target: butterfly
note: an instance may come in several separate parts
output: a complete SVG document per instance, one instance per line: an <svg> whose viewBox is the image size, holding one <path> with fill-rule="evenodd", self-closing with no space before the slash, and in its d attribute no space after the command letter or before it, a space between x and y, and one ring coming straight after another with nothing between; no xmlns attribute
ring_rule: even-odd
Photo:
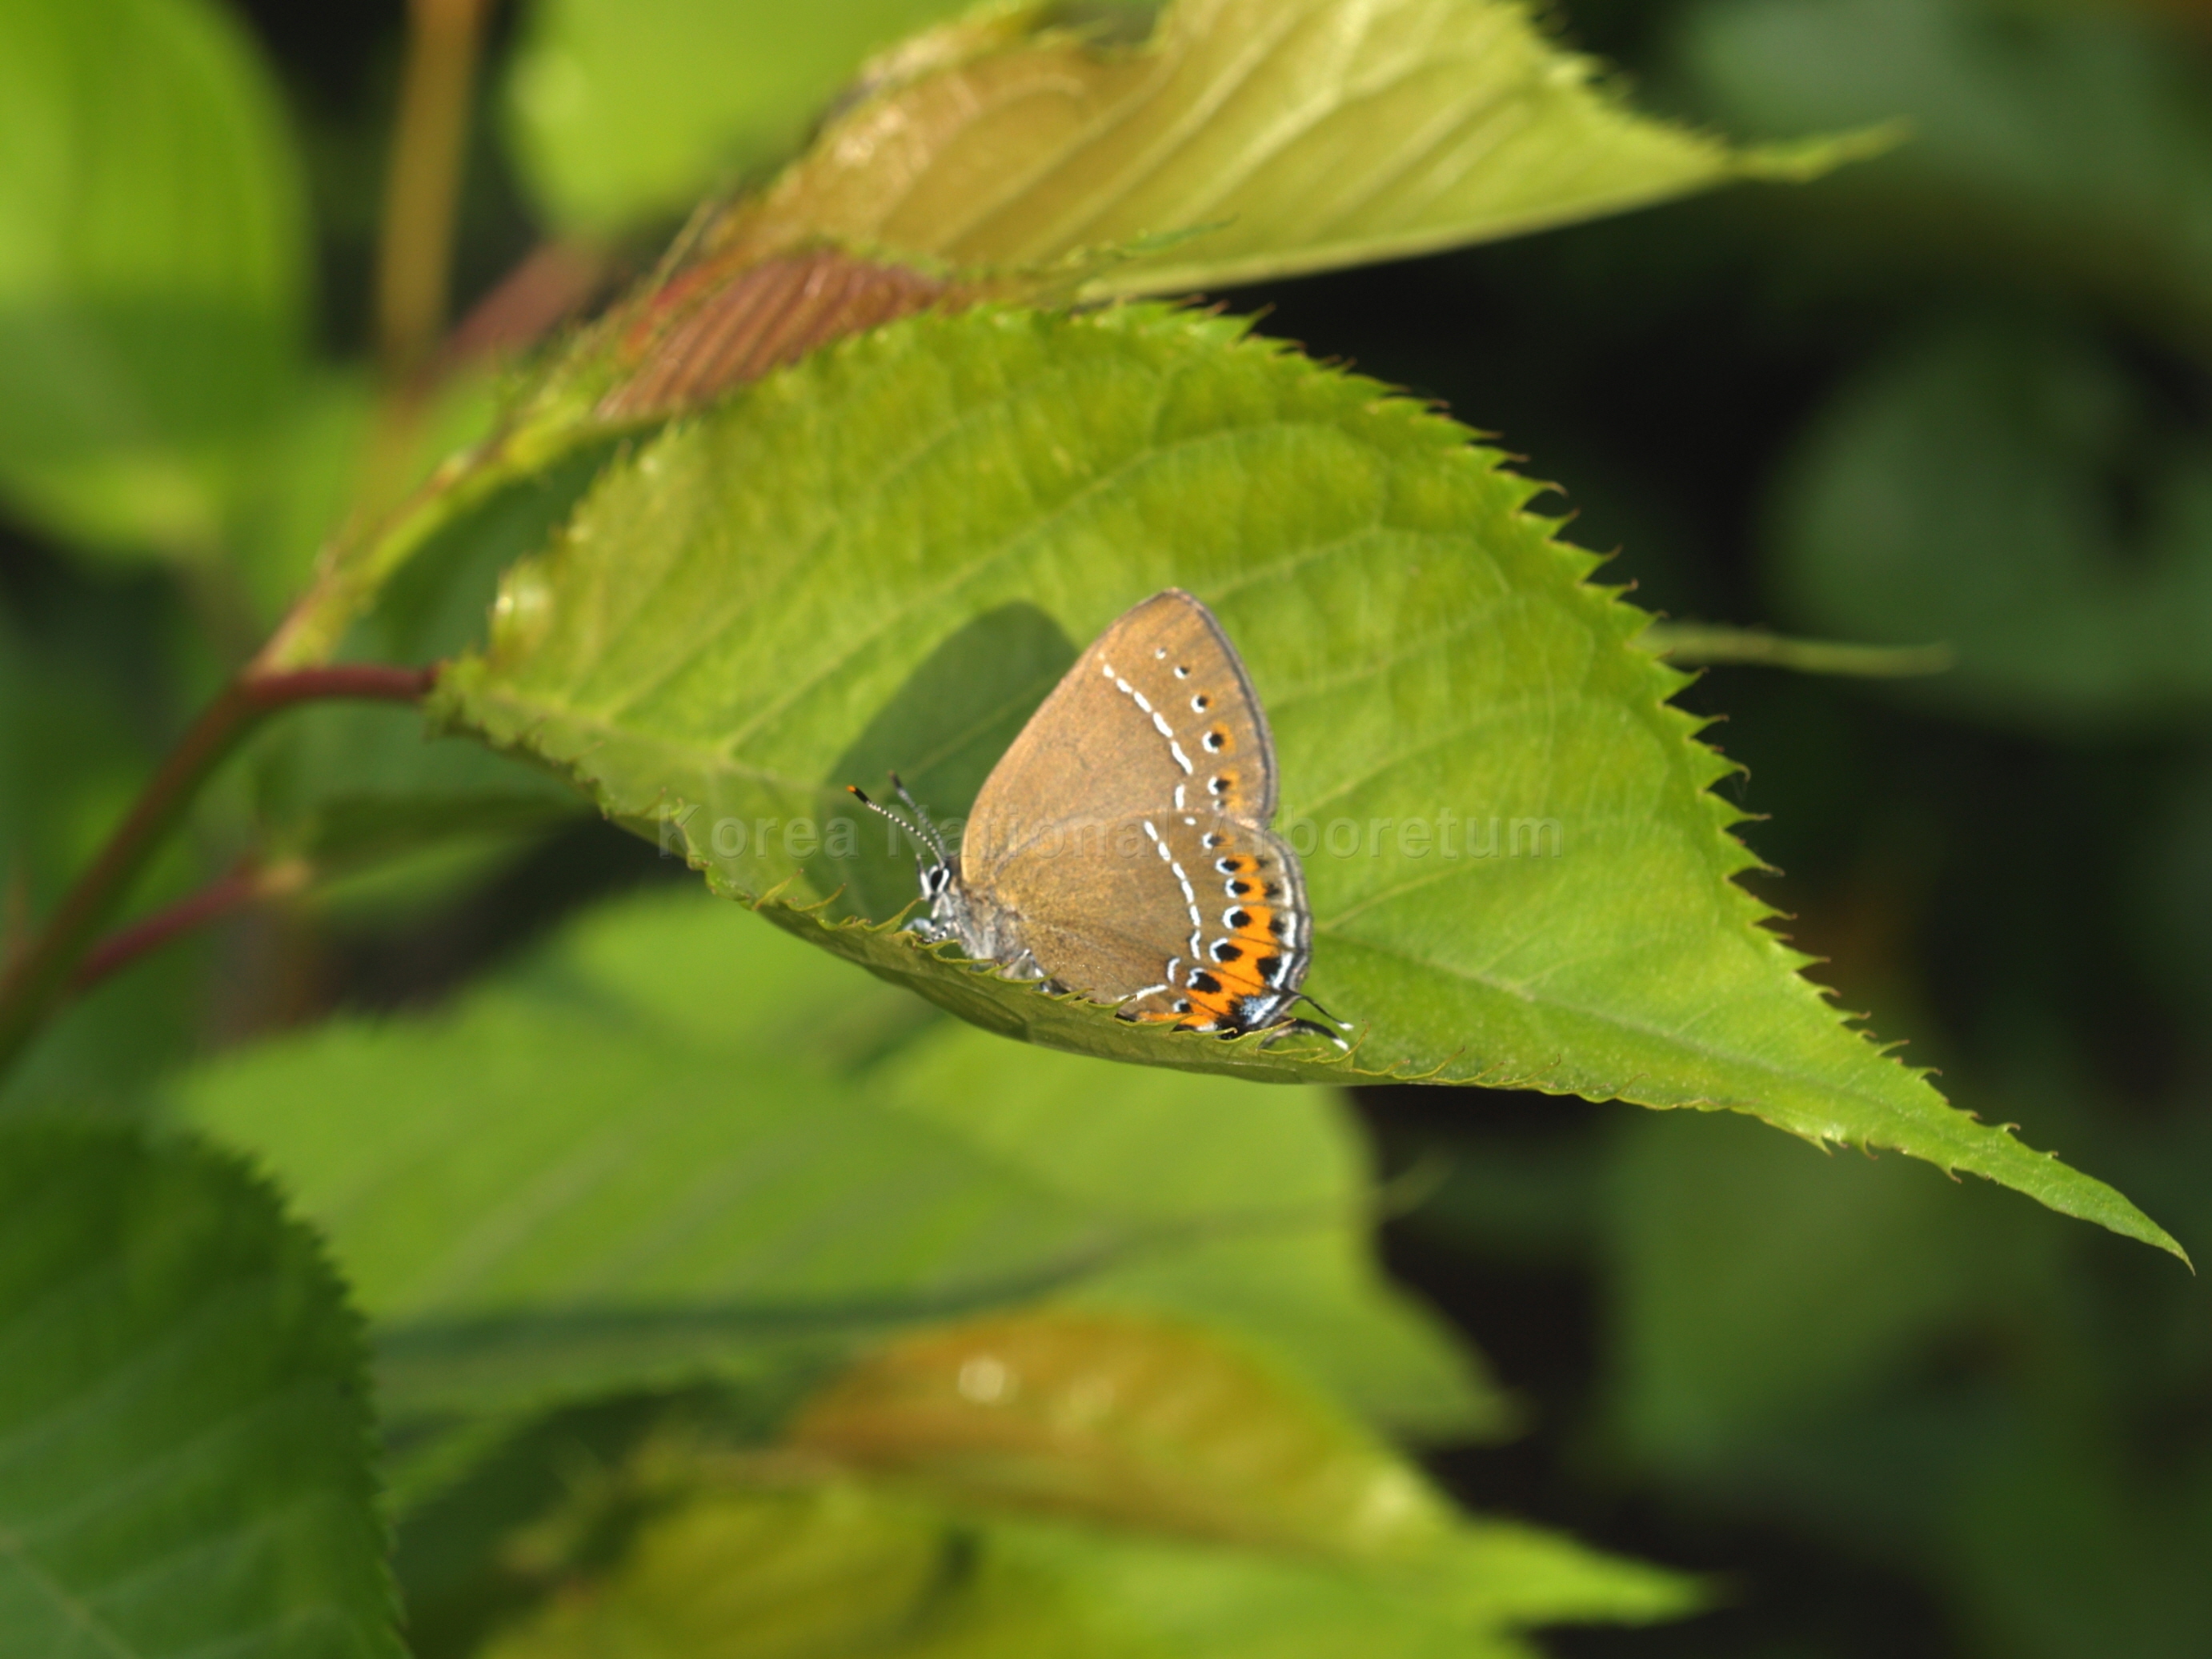
<svg viewBox="0 0 2212 1659"><path fill-rule="evenodd" d="M931 941L954 940L970 958L994 963L1010 977L1042 981L1115 1007L1121 1018L1229 1036L1255 1031L1313 1030L1344 1046L1335 1032L1291 1012L1302 1000L1328 1018L1301 989L1311 957L1311 917L1297 853L1268 827L1278 800L1275 755L1264 714L1241 659L1211 611L1189 592L1170 587L1127 611L1085 650L1009 747L981 789L956 854L895 774L892 781L914 823L851 789L865 805L901 824L921 848L921 890L930 913L908 925Z"/></svg>

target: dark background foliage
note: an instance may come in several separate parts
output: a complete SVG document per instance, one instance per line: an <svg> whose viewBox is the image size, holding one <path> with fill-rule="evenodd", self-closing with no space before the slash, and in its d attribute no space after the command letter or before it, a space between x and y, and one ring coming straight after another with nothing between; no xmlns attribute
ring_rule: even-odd
<svg viewBox="0 0 2212 1659"><path fill-rule="evenodd" d="M2180 5L1581 0L1561 27L1630 74L1643 103L1754 137L1908 114L1919 131L1896 155L1798 192L1747 190L1521 242L1223 295L1274 333L1449 405L1561 485L1580 539L1668 615L1896 643L1951 639L1960 666L1937 681L1856 682L1718 667L1685 696L1733 758L1768 894L1841 994L1984 1115L2014 1117L2202 1248L2212 1184L2212 14ZM1362 1101L1392 1166L1442 1172L1387 1231L1393 1266L1462 1322L1524 1402L1529 1431L1507 1447L1442 1455L1437 1467L1471 1505L1546 1521L1625 1553L1725 1576L1733 1603L1679 1627L1548 1638L1569 1654L2182 1656L2212 1652L2212 1326L2195 1284L2154 1253L1918 1166L1818 1154L1741 1121L1698 1122L1545 1097L1395 1089ZM341 908L313 923L251 917L142 967L70 1017L21 1087L59 1075L118 1098L170 1056L340 1006L428 1002L610 887L677 876L643 844L598 824L559 830L424 908ZM11 784L35 778L42 828L11 876L20 902L43 905L213 680L188 581L86 564L0 529L0 672L37 690L6 697ZM254 0L243 7L285 77L313 182L326 342L362 350L383 149L398 73L402 6ZM530 249L537 232L485 119L472 149L458 267L463 306ZM1764 40L1792 69L1764 80L1741 67ZM2125 136L2112 113L2167 99Z"/></svg>

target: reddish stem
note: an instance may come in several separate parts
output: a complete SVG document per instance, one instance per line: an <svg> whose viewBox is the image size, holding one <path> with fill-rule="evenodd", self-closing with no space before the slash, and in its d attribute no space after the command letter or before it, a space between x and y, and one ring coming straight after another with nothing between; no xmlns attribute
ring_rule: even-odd
<svg viewBox="0 0 2212 1659"><path fill-rule="evenodd" d="M176 937L261 900L295 890L308 878L308 866L297 860L271 866L246 865L199 890L100 940L82 957L69 981L68 994L77 995Z"/></svg>
<svg viewBox="0 0 2212 1659"><path fill-rule="evenodd" d="M70 982L79 963L123 900L149 857L183 815L205 779L270 712L298 702L330 698L418 702L434 683L437 670L352 664L274 673L246 672L231 682L187 731L91 866L82 874L41 930L0 975L0 1075L21 1056Z"/></svg>
<svg viewBox="0 0 2212 1659"><path fill-rule="evenodd" d="M253 708L264 712L306 701L343 699L418 702L435 684L437 667L406 668L379 665L343 665L283 672L248 673L234 683Z"/></svg>

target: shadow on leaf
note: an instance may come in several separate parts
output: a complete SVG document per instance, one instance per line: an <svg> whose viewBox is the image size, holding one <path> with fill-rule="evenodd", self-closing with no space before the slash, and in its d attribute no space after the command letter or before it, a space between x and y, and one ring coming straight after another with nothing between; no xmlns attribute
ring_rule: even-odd
<svg viewBox="0 0 2212 1659"><path fill-rule="evenodd" d="M838 804L832 816L864 817L843 792L848 783L878 793L896 771L951 838L999 759L1079 654L1079 647L1048 615L1034 605L1016 602L984 613L954 632L920 665L839 758L824 783ZM913 848L888 823L871 820L859 823L855 854L834 857L826 846L811 872L821 890L845 890L834 913L881 921L895 915L917 896Z"/></svg>

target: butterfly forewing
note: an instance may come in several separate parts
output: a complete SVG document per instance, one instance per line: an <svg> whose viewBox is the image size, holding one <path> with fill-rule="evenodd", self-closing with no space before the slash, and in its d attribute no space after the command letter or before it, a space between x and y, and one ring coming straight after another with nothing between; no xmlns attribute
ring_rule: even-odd
<svg viewBox="0 0 2212 1659"><path fill-rule="evenodd" d="M979 793L963 838L963 874L970 884L995 884L1000 866L1032 840L1071 825L1118 825L1145 814L1219 815L1264 824L1274 811L1275 760L1266 722L1239 658L1210 613L1191 594L1170 588L1131 609L1085 651L1015 740Z"/></svg>

